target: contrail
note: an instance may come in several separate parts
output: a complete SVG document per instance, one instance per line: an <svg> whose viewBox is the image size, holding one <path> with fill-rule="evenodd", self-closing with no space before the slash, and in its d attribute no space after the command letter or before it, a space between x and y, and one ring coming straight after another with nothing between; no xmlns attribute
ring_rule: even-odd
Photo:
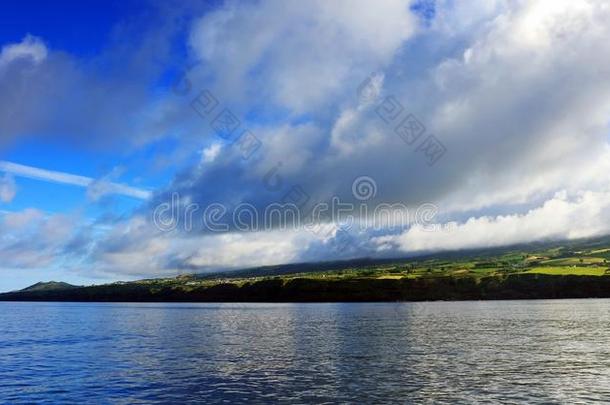
<svg viewBox="0 0 610 405"><path fill-rule="evenodd" d="M92 178L55 171L53 171L27 166L6 161L0 161L0 172L10 173L16 176L55 183L72 185L87 188L99 182ZM148 199L151 195L151 191L136 188L122 184L109 182L101 182L107 193L118 194L144 200Z"/></svg>

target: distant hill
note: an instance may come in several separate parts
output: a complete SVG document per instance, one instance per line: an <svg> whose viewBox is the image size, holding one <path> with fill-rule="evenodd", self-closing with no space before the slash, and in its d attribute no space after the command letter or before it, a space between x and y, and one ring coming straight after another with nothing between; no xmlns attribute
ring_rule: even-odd
<svg viewBox="0 0 610 405"><path fill-rule="evenodd" d="M318 273L316 272L346 269L354 268L355 269L378 265L393 263L399 260L394 258L388 259L358 258L360 259L306 263L301 263L265 266L254 267L242 269L212 272L208 273L199 273L192 276L198 279L207 280L222 278L225 279L274 276L279 276L295 274Z"/></svg>
<svg viewBox="0 0 610 405"><path fill-rule="evenodd" d="M79 286L72 285L68 283L62 282L51 281L49 282L39 282L19 291L22 292L48 291L62 290L69 289L78 288Z"/></svg>
<svg viewBox="0 0 610 405"><path fill-rule="evenodd" d="M610 236L601 237L587 238L569 241L541 241L496 247L476 248L451 251L431 252L408 256L388 258L371 258L367 257L344 260L313 262L285 264L244 268L232 270L216 271L184 275L183 277L193 278L201 280L228 279L235 279L255 277L262 277L285 276L295 274L306 274L337 270L352 269L359 269L363 270L379 266L390 265L398 263L409 263L426 261L430 260L449 261L478 258L491 258L514 252L548 250L546 249L561 248L567 252L572 250L593 249L597 247L610 247Z"/></svg>

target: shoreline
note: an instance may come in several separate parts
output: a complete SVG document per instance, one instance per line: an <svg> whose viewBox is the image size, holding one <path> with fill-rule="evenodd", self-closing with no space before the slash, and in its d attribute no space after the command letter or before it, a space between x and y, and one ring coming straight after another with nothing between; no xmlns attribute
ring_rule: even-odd
<svg viewBox="0 0 610 405"><path fill-rule="evenodd" d="M86 302L165 303L169 302L184 303L292 303L407 302L515 300L610 298L610 276L516 274L503 276L473 277L444 277L413 279L359 279L329 280L306 278L296 278L288 280L272 278L239 285L231 282L220 282L211 286L188 289L181 286L154 288L142 283L115 284L54 290L12 292L0 294L0 301L47 302Z"/></svg>
<svg viewBox="0 0 610 405"><path fill-rule="evenodd" d="M14 300L0 299L0 303L68 303L83 304L87 303L104 304L309 304L313 305L336 304L400 304L445 303L495 302L548 301L577 300L608 300L610 297L581 297L577 298L535 298L513 299L494 298L475 300L471 299L455 300L439 300L417 301L102 301L48 300Z"/></svg>

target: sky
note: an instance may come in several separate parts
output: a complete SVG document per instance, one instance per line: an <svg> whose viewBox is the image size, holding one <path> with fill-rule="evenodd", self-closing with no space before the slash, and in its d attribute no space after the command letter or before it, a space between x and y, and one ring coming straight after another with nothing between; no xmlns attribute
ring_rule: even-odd
<svg viewBox="0 0 610 405"><path fill-rule="evenodd" d="M439 0L183 1L13 2L2 5L0 32L0 258L0 292L22 288L39 281L59 280L82 285L265 265L369 257L404 257L433 252L598 236L610 233L610 150L608 142L610 114L610 5L601 0L483 0L463 1Z"/></svg>

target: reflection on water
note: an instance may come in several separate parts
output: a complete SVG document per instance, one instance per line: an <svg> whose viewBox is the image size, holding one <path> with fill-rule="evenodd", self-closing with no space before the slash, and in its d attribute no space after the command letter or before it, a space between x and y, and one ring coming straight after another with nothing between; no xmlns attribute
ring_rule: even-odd
<svg viewBox="0 0 610 405"><path fill-rule="evenodd" d="M267 402L315 403L334 402L381 403L414 402L451 403L493 402L586 403L610 399L610 300L523 301L356 304L101 304L79 303L0 303L0 402L69 402L84 401L121 403L154 402Z"/></svg>

